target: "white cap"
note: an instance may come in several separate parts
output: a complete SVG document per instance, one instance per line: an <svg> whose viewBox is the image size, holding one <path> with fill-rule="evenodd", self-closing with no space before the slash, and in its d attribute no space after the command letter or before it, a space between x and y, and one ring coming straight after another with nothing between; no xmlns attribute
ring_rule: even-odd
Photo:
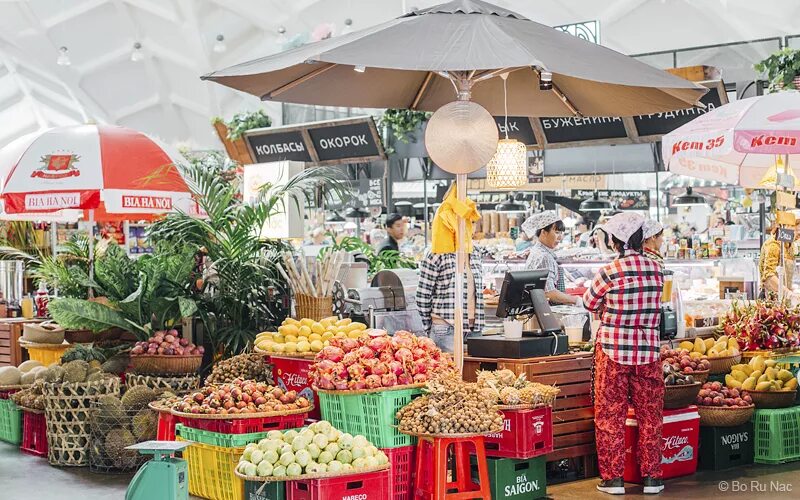
<svg viewBox="0 0 800 500"><path fill-rule="evenodd" d="M650 238L663 231L663 225L659 222L653 219L646 219L643 225L643 240L646 240Z"/></svg>
<svg viewBox="0 0 800 500"><path fill-rule="evenodd" d="M533 215L522 224L522 228L530 238L535 237L537 231L542 229L560 220L561 220L554 211L547 211L539 213Z"/></svg>
<svg viewBox="0 0 800 500"><path fill-rule="evenodd" d="M627 243L631 236L638 230L643 227L645 219L642 215L632 212L624 212L612 216L603 226L603 230L612 235L621 241Z"/></svg>

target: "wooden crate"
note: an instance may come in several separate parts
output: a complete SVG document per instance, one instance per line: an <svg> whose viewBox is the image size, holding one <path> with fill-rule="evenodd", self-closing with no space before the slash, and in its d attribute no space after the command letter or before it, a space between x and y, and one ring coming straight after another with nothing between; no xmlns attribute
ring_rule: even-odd
<svg viewBox="0 0 800 500"><path fill-rule="evenodd" d="M27 359L26 353L20 347L18 342L22 335L23 331L23 323L38 322L42 320L27 320L23 318L0 318L0 366L17 366Z"/></svg>
<svg viewBox="0 0 800 500"><path fill-rule="evenodd" d="M517 374L525 373L528 380L559 387L561 391L553 406L554 451L547 455L547 461L557 461L569 458L577 458L583 461L583 469L586 476L596 475L596 452L594 436L594 411L590 396L591 386L591 370L593 353L583 352L574 354L520 359L499 359L464 357L464 380L476 381L476 370L508 369Z"/></svg>

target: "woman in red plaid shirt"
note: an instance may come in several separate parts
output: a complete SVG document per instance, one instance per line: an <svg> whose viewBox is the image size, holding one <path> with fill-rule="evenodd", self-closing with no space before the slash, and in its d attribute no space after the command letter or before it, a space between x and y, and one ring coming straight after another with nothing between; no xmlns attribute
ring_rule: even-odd
<svg viewBox="0 0 800 500"><path fill-rule="evenodd" d="M613 244L620 256L599 271L583 298L587 309L600 315L601 323L595 348L595 423L598 458L602 482L598 486L598 490L612 494L624 494L625 424L629 403L634 408L639 430L638 454L640 470L646 495L660 493L664 487L661 478L661 437L664 385L660 359L659 318L663 278L661 264L643 255L643 217L633 213L623 213L614 216L603 227L612 236Z"/></svg>

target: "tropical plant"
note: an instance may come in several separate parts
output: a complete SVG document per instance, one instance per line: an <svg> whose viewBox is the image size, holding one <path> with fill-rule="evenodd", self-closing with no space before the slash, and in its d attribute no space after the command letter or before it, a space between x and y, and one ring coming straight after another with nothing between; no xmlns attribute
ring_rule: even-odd
<svg viewBox="0 0 800 500"><path fill-rule="evenodd" d="M351 236L342 237L337 240L335 234L329 231L327 235L333 243L329 246L322 248L318 255L318 259L322 259L327 252L343 250L349 252L359 252L369 264L368 274L371 276L382 270L403 268L414 269L417 267L416 262L412 259L401 255L398 251L392 250L387 250L377 253L373 247L359 238Z"/></svg>
<svg viewBox="0 0 800 500"><path fill-rule="evenodd" d="M176 248L157 247L153 254L131 259L120 246L112 245L96 260L93 279L81 271L75 272L84 288L91 288L102 298L98 300L86 300L78 298L60 298L52 300L48 308L54 320L66 328L100 331L115 327L130 331L144 341L153 330L173 327L184 318L192 317L198 312L197 302L199 295L195 288L194 251L185 246Z"/></svg>
<svg viewBox="0 0 800 500"><path fill-rule="evenodd" d="M794 49L787 47L777 51L753 66L757 72L764 74L769 82L769 91L797 89L796 79L800 74L800 49Z"/></svg>
<svg viewBox="0 0 800 500"><path fill-rule="evenodd" d="M271 118L266 114L264 110L260 109L255 111L247 111L235 114L230 121L224 121L216 117L214 121L223 121L228 129L228 139L232 140L236 140L241 138L245 132L252 129L269 127L273 124Z"/></svg>
<svg viewBox="0 0 800 500"><path fill-rule="evenodd" d="M290 179L284 184L264 184L256 204L244 204L237 196L239 188L194 164L181 167L190 189L195 193L199 206L209 215L202 220L183 213L171 214L153 224L149 234L152 241L167 244L185 244L203 252L207 259L203 280L203 292L200 313L215 349L223 349L226 354L236 354L251 344L258 332L277 326L286 313L276 301L274 291L281 295L288 293L287 286L276 267L280 253L292 249L287 242L262 238L263 230L270 218L286 210L285 199L299 207L311 198L318 188L325 187L326 193L345 199L349 192L348 186L342 182L341 171L333 168L318 168L308 169Z"/></svg>

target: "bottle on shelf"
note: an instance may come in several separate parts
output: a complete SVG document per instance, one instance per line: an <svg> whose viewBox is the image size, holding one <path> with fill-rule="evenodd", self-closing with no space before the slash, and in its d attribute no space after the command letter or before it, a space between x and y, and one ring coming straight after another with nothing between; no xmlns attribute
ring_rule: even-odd
<svg viewBox="0 0 800 500"><path fill-rule="evenodd" d="M16 318L20 317L20 308L19 303L15 300L10 300L8 304L8 318Z"/></svg>
<svg viewBox="0 0 800 500"><path fill-rule="evenodd" d="M34 304L34 300L30 293L28 295L22 298L20 302L20 316L26 319L33 319L35 316Z"/></svg>
<svg viewBox="0 0 800 500"><path fill-rule="evenodd" d="M36 313L37 317L43 318L49 316L48 309L49 299L49 295L46 284L43 280L39 285L39 287L36 293L35 300Z"/></svg>

